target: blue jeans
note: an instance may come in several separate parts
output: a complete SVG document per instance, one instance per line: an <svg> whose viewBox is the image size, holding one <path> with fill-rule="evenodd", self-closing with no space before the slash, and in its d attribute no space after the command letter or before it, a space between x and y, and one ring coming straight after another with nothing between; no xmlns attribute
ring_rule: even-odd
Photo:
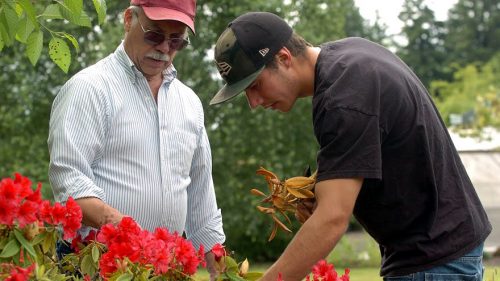
<svg viewBox="0 0 500 281"><path fill-rule="evenodd" d="M484 268L482 263L483 249L483 243L469 253L461 257L446 264L442 265L423 271L407 275L394 277L384 277L383 281L481 281L483 278Z"/></svg>
<svg viewBox="0 0 500 281"><path fill-rule="evenodd" d="M58 260L62 260L66 255L74 252L71 248L71 243L63 240L58 240L56 243L56 252L58 259Z"/></svg>

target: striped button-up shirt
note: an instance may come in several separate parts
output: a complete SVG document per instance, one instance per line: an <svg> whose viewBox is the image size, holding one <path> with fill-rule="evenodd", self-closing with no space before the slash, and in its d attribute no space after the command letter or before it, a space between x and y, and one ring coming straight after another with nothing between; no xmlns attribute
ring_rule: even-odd
<svg viewBox="0 0 500 281"><path fill-rule="evenodd" d="M210 147L204 124L204 115L202 105L196 94L176 78L176 71L172 65L164 72L156 103L147 81L130 60L121 44L113 54L76 74L61 89L53 103L48 142L50 154L49 177L56 201L65 202L69 196L75 198L96 197L123 213L135 219L140 226L151 231L158 227L164 227L171 231L184 232L197 248L202 243L206 249L211 249L214 244L225 242L221 214L217 206L211 173L211 156Z"/></svg>

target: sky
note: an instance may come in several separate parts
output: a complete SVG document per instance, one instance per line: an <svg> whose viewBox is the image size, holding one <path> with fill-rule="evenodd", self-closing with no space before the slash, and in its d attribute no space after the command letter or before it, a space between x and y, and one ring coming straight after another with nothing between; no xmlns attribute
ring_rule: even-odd
<svg viewBox="0 0 500 281"><path fill-rule="evenodd" d="M376 16L376 12L378 9L381 21L385 23L388 27L387 31L390 35L399 33L403 24L398 18L398 16L401 11L404 0L386 0L382 1L366 0L354 0L360 11L361 15L372 23L375 21ZM445 20L447 17L447 11L459 0L425 0L424 2L428 7L432 9L437 20Z"/></svg>

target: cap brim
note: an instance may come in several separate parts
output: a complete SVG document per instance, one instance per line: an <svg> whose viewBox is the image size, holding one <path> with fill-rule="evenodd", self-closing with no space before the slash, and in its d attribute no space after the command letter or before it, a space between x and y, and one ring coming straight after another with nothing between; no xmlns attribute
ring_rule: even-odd
<svg viewBox="0 0 500 281"><path fill-rule="evenodd" d="M212 99L209 104L212 105L218 104L226 101L234 97L245 90L258 76L264 69L265 65L258 70L245 78L235 83L231 84L226 84Z"/></svg>
<svg viewBox="0 0 500 281"><path fill-rule="evenodd" d="M154 7L142 6L143 9L147 17L152 20L173 20L181 22L188 26L194 35L195 32L194 23L193 19L184 13L179 11L165 8L161 7Z"/></svg>

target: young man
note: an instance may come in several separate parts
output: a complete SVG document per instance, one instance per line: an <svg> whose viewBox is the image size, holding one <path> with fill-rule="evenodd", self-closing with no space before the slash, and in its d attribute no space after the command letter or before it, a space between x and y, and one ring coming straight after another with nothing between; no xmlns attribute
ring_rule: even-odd
<svg viewBox="0 0 500 281"><path fill-rule="evenodd" d="M298 98L312 96L314 129L320 148L317 158L316 209L303 225L280 257L268 270L262 280L275 280L279 272L286 281L301 280L316 262L329 254L344 233L352 213L373 238L379 243L382 257L381 274L385 280L423 280L428 277L434 280L481 280L483 242L492 229L486 214L440 117L427 91L409 67L393 54L381 46L361 38L348 38L314 47L296 34L286 22L274 14L262 12L251 12L243 15L232 21L218 39L215 49L215 59L221 75L227 84L212 99L211 104L221 103L244 91L251 109L260 106L286 112L290 110Z"/></svg>
<svg viewBox="0 0 500 281"><path fill-rule="evenodd" d="M119 222L123 216L130 216L142 227L150 231L160 227L186 234L196 248L202 243L208 252L216 243L223 243L225 239L220 211L217 206L211 173L211 156L210 147L204 125L204 114L201 102L193 91L176 78L176 71L172 62L178 52L188 45L188 29L194 33L195 1L155 0L131 0L131 6L124 11L125 38L114 53L95 64L79 72L62 87L54 102L51 115L49 139L50 161L49 176L56 200L64 202L71 195L82 208L84 226L98 228L105 224ZM208 265L214 257L211 253L207 258Z"/></svg>

